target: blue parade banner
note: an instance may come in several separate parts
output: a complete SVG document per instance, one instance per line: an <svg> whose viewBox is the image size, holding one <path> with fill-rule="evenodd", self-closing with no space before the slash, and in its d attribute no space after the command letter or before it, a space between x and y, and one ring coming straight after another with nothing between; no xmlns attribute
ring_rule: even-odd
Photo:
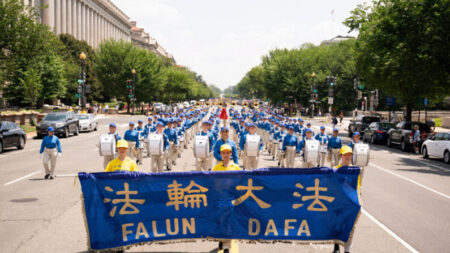
<svg viewBox="0 0 450 253"><path fill-rule="evenodd" d="M209 240L226 239L234 239L258 241L294 241L298 243L338 243L345 244L350 239L361 208L357 186L360 173L359 167L343 167L336 170L322 167L309 169L292 169L276 168L247 171L147 173L135 172L92 173L79 173L79 179L81 183L83 208L88 235L89 249L98 250L119 248L140 243L165 243L172 240L177 241L200 238Z"/></svg>

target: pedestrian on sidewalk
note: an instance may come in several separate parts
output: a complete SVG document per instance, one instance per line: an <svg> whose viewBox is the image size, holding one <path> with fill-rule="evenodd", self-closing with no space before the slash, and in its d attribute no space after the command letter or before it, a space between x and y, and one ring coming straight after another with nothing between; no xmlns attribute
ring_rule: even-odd
<svg viewBox="0 0 450 253"><path fill-rule="evenodd" d="M341 110L339 115L340 121L340 125L342 125L342 121L344 117L344 114L342 110Z"/></svg>
<svg viewBox="0 0 450 253"><path fill-rule="evenodd" d="M49 126L47 130L49 134L43 138L41 145L40 152L40 158L43 154L43 163L45 170L45 175L44 179L54 179L55 175L55 171L57 156L61 156L62 152L61 149L61 145L58 137L54 135L54 128ZM48 166L50 162L50 167Z"/></svg>
<svg viewBox="0 0 450 253"><path fill-rule="evenodd" d="M335 114L333 114L332 121L332 128L334 129L336 126L338 122Z"/></svg>

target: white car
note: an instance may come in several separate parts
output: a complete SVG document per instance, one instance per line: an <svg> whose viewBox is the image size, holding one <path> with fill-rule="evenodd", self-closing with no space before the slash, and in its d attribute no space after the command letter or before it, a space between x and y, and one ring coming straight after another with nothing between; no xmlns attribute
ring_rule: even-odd
<svg viewBox="0 0 450 253"><path fill-rule="evenodd" d="M422 145L422 153L424 158L428 158L430 156L441 158L443 158L445 163L450 163L450 132L441 132L432 137L425 141Z"/></svg>
<svg viewBox="0 0 450 253"><path fill-rule="evenodd" d="M185 108L188 108L190 106L189 102L185 101L183 104Z"/></svg>
<svg viewBox="0 0 450 253"><path fill-rule="evenodd" d="M79 120L79 131L89 131L87 132L97 131L98 125L98 124L97 120L93 114L89 114L83 113L85 114L76 114L76 116Z"/></svg>

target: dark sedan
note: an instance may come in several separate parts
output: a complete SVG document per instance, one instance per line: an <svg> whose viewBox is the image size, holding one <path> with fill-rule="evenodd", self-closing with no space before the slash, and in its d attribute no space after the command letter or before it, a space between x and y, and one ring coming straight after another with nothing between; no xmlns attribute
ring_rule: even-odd
<svg viewBox="0 0 450 253"><path fill-rule="evenodd" d="M26 132L20 127L15 124L15 123L7 121L0 121L0 154L5 148L12 147L17 147L18 149L22 149L25 147L26 139Z"/></svg>
<svg viewBox="0 0 450 253"><path fill-rule="evenodd" d="M373 144L377 142L384 143L386 142L388 135L388 133L387 135L389 129L394 128L394 124L393 123L381 122L374 122L369 125L369 126L364 132L363 136L363 140L364 140Z"/></svg>
<svg viewBox="0 0 450 253"><path fill-rule="evenodd" d="M72 133L77 136L79 132L79 120L71 110L67 112L53 112L49 113L38 123L36 127L37 137L41 138L47 135L47 130L51 125L55 130L55 134L64 136L66 139Z"/></svg>

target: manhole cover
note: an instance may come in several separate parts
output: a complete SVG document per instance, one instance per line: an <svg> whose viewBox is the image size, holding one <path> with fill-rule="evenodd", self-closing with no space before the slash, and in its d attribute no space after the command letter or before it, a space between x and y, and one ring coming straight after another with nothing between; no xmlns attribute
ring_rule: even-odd
<svg viewBox="0 0 450 253"><path fill-rule="evenodd" d="M19 199L14 199L10 200L10 202L21 203L29 202L33 202L39 200L36 198L21 198Z"/></svg>

